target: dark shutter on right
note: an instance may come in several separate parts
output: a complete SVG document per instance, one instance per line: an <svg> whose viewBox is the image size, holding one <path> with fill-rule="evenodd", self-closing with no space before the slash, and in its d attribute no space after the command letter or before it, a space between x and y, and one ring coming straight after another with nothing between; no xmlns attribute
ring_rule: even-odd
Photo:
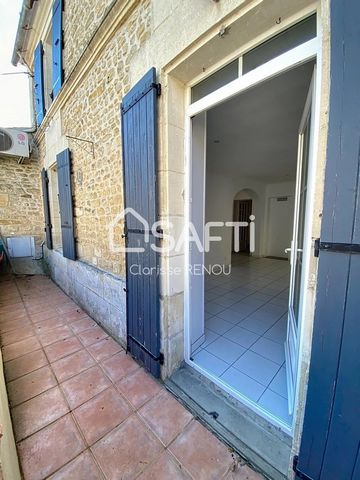
<svg viewBox="0 0 360 480"><path fill-rule="evenodd" d="M75 241L74 234L73 208L72 197L71 174L71 161L70 150L68 148L57 155L58 189L59 187L59 202L61 222L62 244L63 256L72 260L76 259Z"/></svg>
<svg viewBox="0 0 360 480"><path fill-rule="evenodd" d="M156 377L160 377L160 365L162 361L160 350L159 286L158 255L149 245L155 241L149 229L157 219L157 204L156 171L157 149L156 141L157 133L157 97L159 90L156 84L156 73L154 67L136 84L124 98L121 106L122 120L122 134L125 204L125 208L131 208L144 219L145 223L130 213L126 216L125 223L127 248L144 248L143 252L126 252L127 284L127 321L128 351ZM150 242L145 241L148 233L150 237ZM134 273L133 268L138 269L140 274ZM144 273L145 269L152 274Z"/></svg>
<svg viewBox="0 0 360 480"><path fill-rule="evenodd" d="M44 216L45 226L46 241L46 245L48 249L53 249L52 241L51 222L49 202L48 187L48 177L47 172L44 167L41 172L42 187L43 201Z"/></svg>
<svg viewBox="0 0 360 480"><path fill-rule="evenodd" d="M43 48L41 40L37 46L34 53L34 88L35 104L36 118L36 122L39 127L45 115L45 108L44 89L43 66Z"/></svg>

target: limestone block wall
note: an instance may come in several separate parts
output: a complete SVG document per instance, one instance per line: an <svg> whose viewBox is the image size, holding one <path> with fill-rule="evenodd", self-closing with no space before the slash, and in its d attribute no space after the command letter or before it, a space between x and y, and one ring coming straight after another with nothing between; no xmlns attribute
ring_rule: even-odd
<svg viewBox="0 0 360 480"><path fill-rule="evenodd" d="M41 166L40 162L33 159L27 164L18 164L18 157L0 156L0 232L4 237L15 235L30 235L35 237L38 249L44 237L44 227L41 184Z"/></svg>
<svg viewBox="0 0 360 480"><path fill-rule="evenodd" d="M67 0L64 13L64 21L63 25L64 33L64 64L65 78L68 76L85 50L91 38L101 23L109 8L114 2L114 0Z"/></svg>

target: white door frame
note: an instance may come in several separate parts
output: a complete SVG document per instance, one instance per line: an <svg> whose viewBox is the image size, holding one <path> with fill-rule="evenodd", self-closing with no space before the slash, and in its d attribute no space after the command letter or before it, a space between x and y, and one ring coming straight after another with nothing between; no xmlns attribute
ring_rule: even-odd
<svg viewBox="0 0 360 480"><path fill-rule="evenodd" d="M319 16L318 11L318 32L317 37L271 60L213 92L194 103L190 104L190 87L187 92L187 106L185 116L185 225L189 225L191 210L191 201L189 191L192 178L191 151L191 117L207 110L265 81L313 59L320 63L321 59L321 34ZM246 405L292 435L296 421L296 415L293 416L293 424L290 428L278 418L272 415L224 383L217 377L206 371L191 360L190 331L191 312L190 307L190 273L188 267L190 263L189 240L189 231L185 229L184 308L184 356L185 362ZM306 220L306 237L304 241L304 248L307 252L304 256L304 278L308 278L312 240L311 239L312 212L315 181L315 162L314 153L317 147L320 109L321 68L317 68L315 84L314 135L309 164L309 194L308 214ZM299 356L303 349L303 313L306 309L306 289L302 284L302 292L304 300L300 317L299 348ZM299 361L295 399L299 394L299 377L300 363Z"/></svg>

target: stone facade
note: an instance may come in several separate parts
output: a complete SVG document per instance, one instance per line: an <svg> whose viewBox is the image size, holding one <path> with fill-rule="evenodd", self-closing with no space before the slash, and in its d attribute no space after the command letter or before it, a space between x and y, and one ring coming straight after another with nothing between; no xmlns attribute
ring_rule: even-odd
<svg viewBox="0 0 360 480"><path fill-rule="evenodd" d="M0 234L5 237L9 236L26 235L34 236L38 249L44 237L44 225L41 186L41 166L40 162L33 159L28 164L18 164L18 157L0 156Z"/></svg>

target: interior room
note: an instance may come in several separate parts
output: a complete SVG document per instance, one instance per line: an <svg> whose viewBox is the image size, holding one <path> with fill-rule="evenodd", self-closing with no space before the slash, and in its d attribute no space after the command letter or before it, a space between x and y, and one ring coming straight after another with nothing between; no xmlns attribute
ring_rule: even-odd
<svg viewBox="0 0 360 480"><path fill-rule="evenodd" d="M226 387L234 395L283 424L290 426L292 418L289 413L284 344L287 330L290 271L289 250L293 234L299 129L315 64L308 62L262 83L206 111L206 170L205 221L249 221L249 216L253 214L255 228L254 245L250 245L249 227L241 227L237 233L240 247L235 253L234 229L227 227L213 227L210 234L222 236L222 240L211 244L210 251L205 254L204 265L231 265L231 274L206 275L205 282L205 339L191 351L193 362Z"/></svg>

